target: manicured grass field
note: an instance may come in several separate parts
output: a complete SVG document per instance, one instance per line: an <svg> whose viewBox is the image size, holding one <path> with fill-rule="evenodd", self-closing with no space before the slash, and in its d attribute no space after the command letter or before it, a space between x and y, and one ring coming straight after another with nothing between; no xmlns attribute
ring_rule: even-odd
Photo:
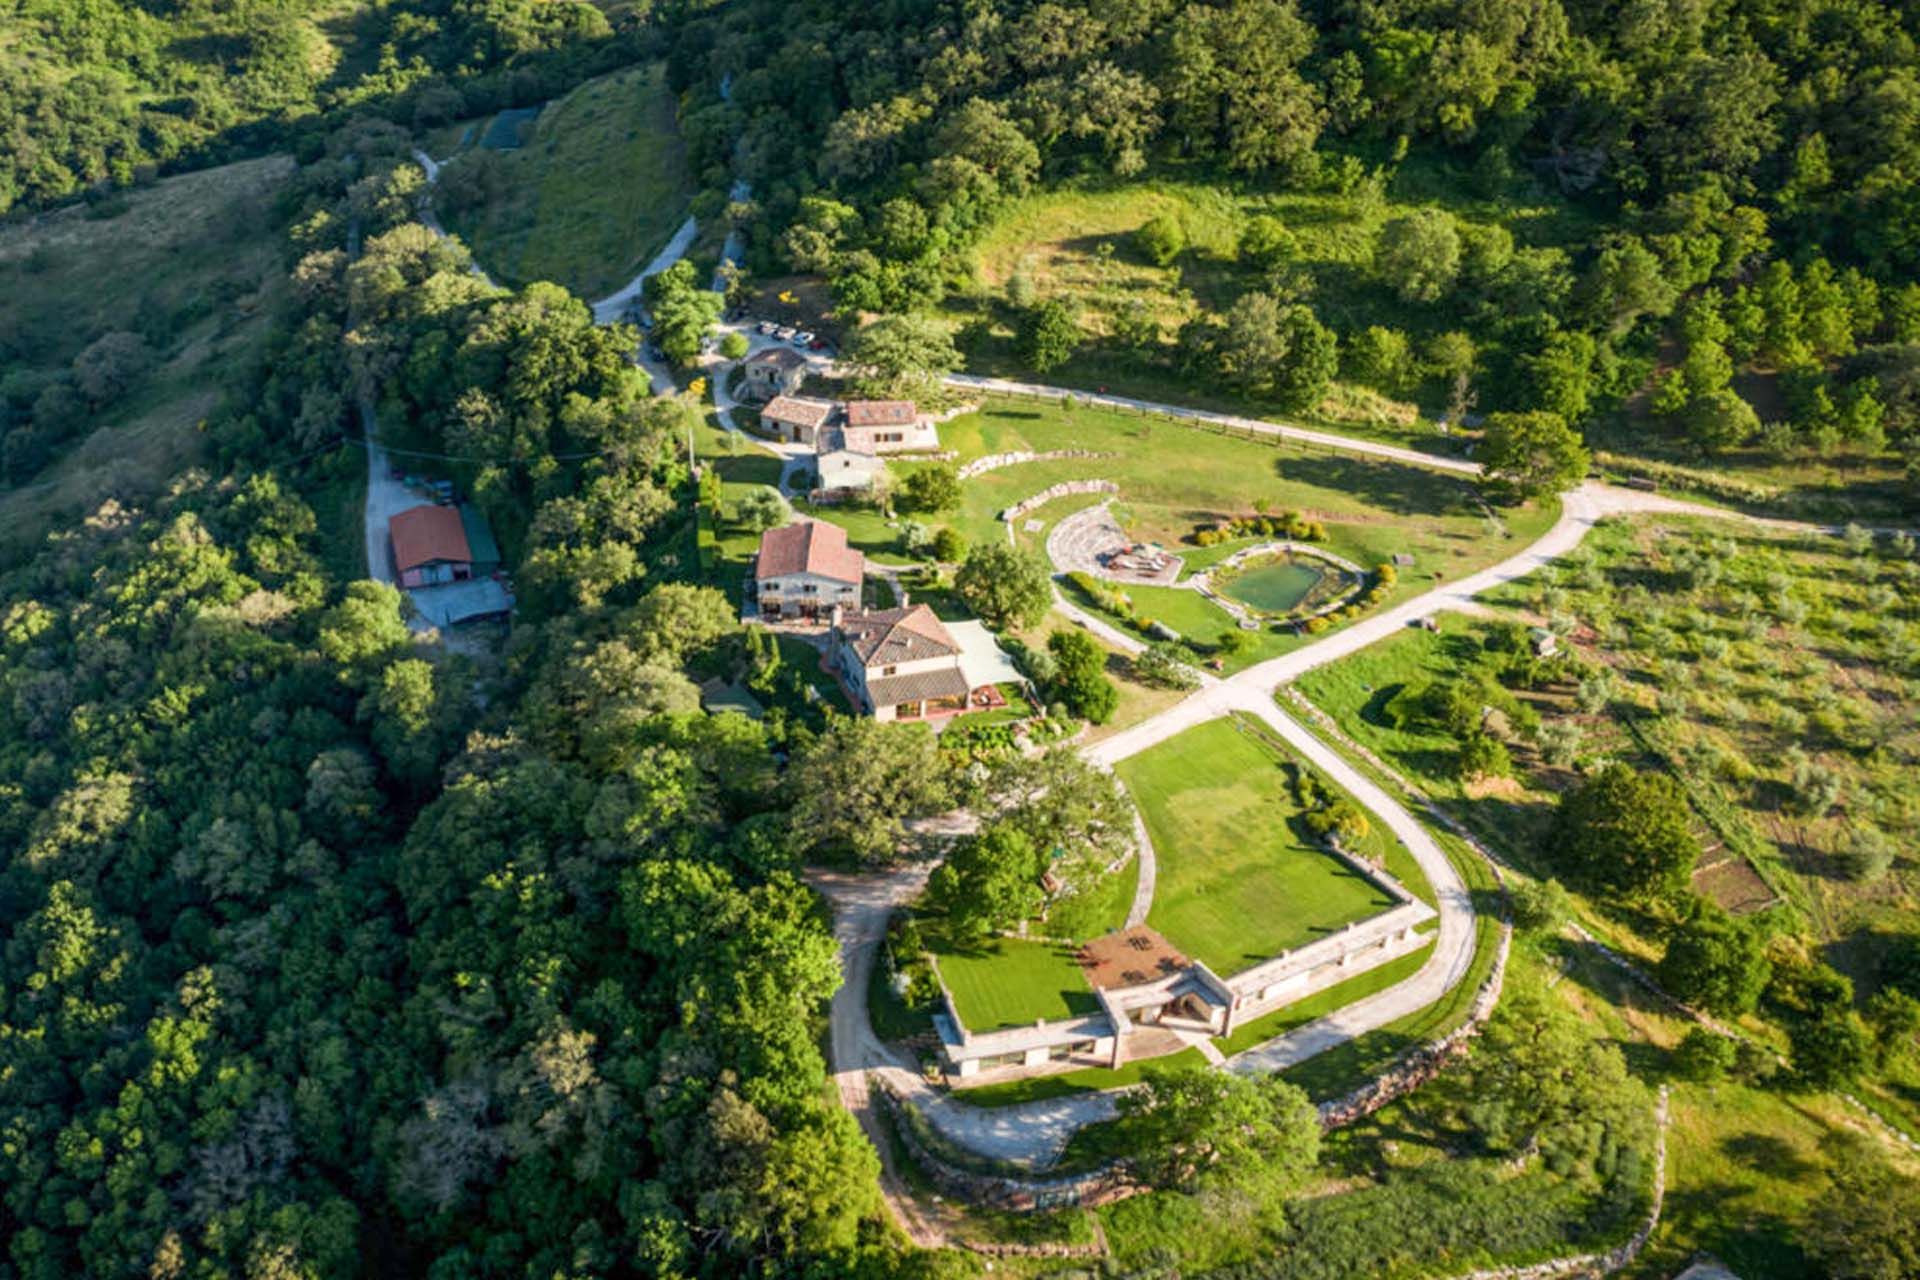
<svg viewBox="0 0 1920 1280"><path fill-rule="evenodd" d="M938 939L930 928L927 940L962 1021L973 1032L1030 1024L1040 1018L1059 1020L1097 1012L1098 1004L1069 945L998 938L962 948Z"/></svg>
<svg viewBox="0 0 1920 1280"><path fill-rule="evenodd" d="M1386 894L1328 854L1308 844L1292 825L1297 814L1278 755L1225 718L1196 726L1116 766L1140 810L1155 844L1160 873L1148 922L1178 948L1226 976L1394 906Z"/></svg>
<svg viewBox="0 0 1920 1280"><path fill-rule="evenodd" d="M472 208L448 208L449 228L466 240L487 272L506 283L552 280L592 300L626 282L658 251L685 218L692 187L678 133L674 101L661 63L624 70L587 82L542 112L525 146L512 152L465 151L454 163L479 169L471 177L485 194Z"/></svg>

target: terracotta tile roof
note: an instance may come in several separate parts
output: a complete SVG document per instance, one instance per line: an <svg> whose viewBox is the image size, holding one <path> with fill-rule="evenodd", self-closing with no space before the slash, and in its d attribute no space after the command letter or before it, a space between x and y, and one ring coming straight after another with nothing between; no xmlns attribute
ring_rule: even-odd
<svg viewBox="0 0 1920 1280"><path fill-rule="evenodd" d="M806 363L805 358L797 352L785 346L771 346L756 352L747 358L746 363L750 365L770 365L783 371L802 366Z"/></svg>
<svg viewBox="0 0 1920 1280"><path fill-rule="evenodd" d="M761 410L762 419L803 425L818 428L832 419L838 406L832 402L802 397L781 395L773 398Z"/></svg>
<svg viewBox="0 0 1920 1280"><path fill-rule="evenodd" d="M916 402L903 400L883 401L856 400L848 402L846 409L848 424L853 427L896 426L913 424L918 418Z"/></svg>
<svg viewBox="0 0 1920 1280"><path fill-rule="evenodd" d="M963 698L970 692L964 676L957 668L950 667L897 676L872 678L867 681L867 694L875 706L896 706L902 703L938 698Z"/></svg>
<svg viewBox="0 0 1920 1280"><path fill-rule="evenodd" d="M848 546L845 530L824 521L803 521L767 531L761 537L755 571L756 579L765 580L803 573L813 574L835 581L858 585L864 578L864 554Z"/></svg>
<svg viewBox="0 0 1920 1280"><path fill-rule="evenodd" d="M436 561L471 563L472 556L460 513L453 506L423 505L394 514L389 523L389 532L397 571L402 572Z"/></svg>
<svg viewBox="0 0 1920 1280"><path fill-rule="evenodd" d="M839 624L845 640L865 667L871 668L924 659L959 655L961 648L928 606L921 604L906 608L848 613Z"/></svg>

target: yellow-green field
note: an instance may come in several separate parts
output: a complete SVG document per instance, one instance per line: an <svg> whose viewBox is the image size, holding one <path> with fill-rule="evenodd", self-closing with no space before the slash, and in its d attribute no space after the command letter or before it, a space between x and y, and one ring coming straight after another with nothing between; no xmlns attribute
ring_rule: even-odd
<svg viewBox="0 0 1920 1280"><path fill-rule="evenodd" d="M294 168L290 157L271 156L173 177L130 192L109 205L112 217L78 206L0 227L0 345L25 353L15 366L24 372L65 370L79 350L104 333L126 329L142 334L154 354L153 368L75 438L58 444L53 462L15 489L0 488L0 546L19 547L110 496L126 500L152 494L201 455L200 424L217 403L223 371L243 362L265 334L274 300L285 285L274 199Z"/></svg>

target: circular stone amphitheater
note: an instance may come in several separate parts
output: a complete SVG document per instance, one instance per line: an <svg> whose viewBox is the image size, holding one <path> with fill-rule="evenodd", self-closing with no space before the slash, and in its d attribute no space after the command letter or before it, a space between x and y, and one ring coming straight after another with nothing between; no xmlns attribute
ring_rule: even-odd
<svg viewBox="0 0 1920 1280"><path fill-rule="evenodd" d="M1134 543L1124 532L1110 510L1110 502L1102 502L1058 520L1047 540L1047 553L1060 572L1084 572L1114 583L1144 586L1175 586L1184 565L1180 557L1157 548Z"/></svg>

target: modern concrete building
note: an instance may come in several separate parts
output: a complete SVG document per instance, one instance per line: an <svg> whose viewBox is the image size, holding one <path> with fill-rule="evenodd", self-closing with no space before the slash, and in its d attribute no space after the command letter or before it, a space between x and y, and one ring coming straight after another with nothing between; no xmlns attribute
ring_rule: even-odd
<svg viewBox="0 0 1920 1280"><path fill-rule="evenodd" d="M934 1018L947 1068L954 1077L967 1081L988 1072L1000 1080L1081 1065L1115 1068L1138 1057L1176 1051L1184 1041L1158 1036L1150 1050L1135 1047L1150 1028L1192 1036L1225 1037L1246 1023L1419 948L1428 940L1417 927L1437 915L1433 908L1412 898L1395 882L1368 869L1368 874L1397 896L1399 906L1224 979L1201 961L1186 958L1151 927L1137 926L1098 938L1081 949L1081 964L1101 1009L1077 1018L977 1033L967 1030L943 984L944 1012Z"/></svg>

